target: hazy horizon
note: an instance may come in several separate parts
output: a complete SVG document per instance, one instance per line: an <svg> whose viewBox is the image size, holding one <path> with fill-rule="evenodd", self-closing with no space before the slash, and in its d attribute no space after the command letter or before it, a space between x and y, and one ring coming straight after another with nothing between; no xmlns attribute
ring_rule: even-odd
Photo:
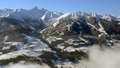
<svg viewBox="0 0 120 68"><path fill-rule="evenodd" d="M120 16L120 9L119 5L120 1L118 0L1 0L0 5L0 9L8 8L15 9L20 8L29 9L35 7L33 6L37 6L39 8L45 8L49 10L55 11L70 12L78 11L87 12L95 12L99 14L110 14L116 16Z"/></svg>

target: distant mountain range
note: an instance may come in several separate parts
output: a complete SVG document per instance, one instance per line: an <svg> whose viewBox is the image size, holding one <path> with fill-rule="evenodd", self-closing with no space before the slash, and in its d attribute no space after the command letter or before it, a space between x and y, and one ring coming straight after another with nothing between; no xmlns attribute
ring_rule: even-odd
<svg viewBox="0 0 120 68"><path fill-rule="evenodd" d="M64 13L58 12L53 12L43 8L41 9L37 8L39 7L34 7L34 8L27 10L29 9L1 9L0 12L0 17L10 17L21 20L27 17L31 18L32 19L40 19L45 20L43 19L47 20L53 18L55 18L63 14Z"/></svg>

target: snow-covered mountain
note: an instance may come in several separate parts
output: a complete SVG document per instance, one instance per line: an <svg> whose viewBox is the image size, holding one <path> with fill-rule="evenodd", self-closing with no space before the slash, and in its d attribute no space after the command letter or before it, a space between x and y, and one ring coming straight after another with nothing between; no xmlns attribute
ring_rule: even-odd
<svg viewBox="0 0 120 68"><path fill-rule="evenodd" d="M11 21L11 20L15 22L13 23L18 23L19 24L25 29L27 29L33 31L33 32L37 30L41 30L46 27L49 23L48 22L54 19L55 18L56 18L63 14L64 13L57 12L53 12L43 8L41 9L37 8L39 7L35 7L31 9L1 9L0 12L0 18L2 18L3 20L3 18L7 20L8 22L8 20Z"/></svg>
<svg viewBox="0 0 120 68"><path fill-rule="evenodd" d="M94 45L99 47L104 50L105 47L109 47L116 46L120 43L116 43L116 41L119 42L120 36L120 27L119 22L116 17L110 16L107 17L109 18L105 18L101 15L98 15L94 13L92 14L79 12L75 12L73 13L68 13L64 14L59 17L55 19L54 23L50 25L45 29L41 31L42 37L46 42L50 44L51 48L58 54L60 54L58 57L62 59L58 61L61 61L62 63L66 62L62 60L66 60L67 60L72 63L73 62L74 64L74 61L79 63L80 60L81 62L81 57L87 58L89 57L87 53L88 53L89 47L95 46ZM72 67L75 68L79 68L77 67ZM63 68L65 68L64 66L63 64Z"/></svg>
<svg viewBox="0 0 120 68"><path fill-rule="evenodd" d="M5 8L7 9L1 9L0 12L0 17L7 17L12 13L15 11L13 9L9 9Z"/></svg>
<svg viewBox="0 0 120 68"><path fill-rule="evenodd" d="M111 15L101 15L94 13L76 12L68 13L54 12L43 8L41 9L35 7L31 9L18 9L14 10L12 9L8 9L0 10L0 67L5 68L4 66L8 64L15 63L20 63L24 64L29 63L36 63L40 65L40 66L45 65L46 65L50 68L79 68L78 65L82 63L80 62L84 59L89 60L89 48L95 45L96 46L100 46L101 50L103 49L104 51L104 47L111 47L118 46L120 43L120 19L119 17L115 17Z"/></svg>
<svg viewBox="0 0 120 68"><path fill-rule="evenodd" d="M48 22L50 19L55 18L61 15L63 13L58 12L57 14L55 11L55 13L51 11L47 11L49 10L43 8L41 9L40 9L36 7L33 8L28 10L24 9L16 9L16 11L14 13L10 14L10 18L11 17L18 19L23 19L27 17L27 18L34 19L38 19L39 20L40 19L46 22Z"/></svg>
<svg viewBox="0 0 120 68"><path fill-rule="evenodd" d="M32 29L33 28L35 27L31 26L31 25L36 25L34 24L38 25L41 23L39 22L44 22L45 25L48 25L48 22L52 20L54 18L56 18L63 14L64 13L58 12L53 12L43 8L41 9L37 8L39 7L35 7L31 9L6 9L8 8L4 9L1 9L0 12L0 16L1 18L6 17L7 18L11 18L22 21L22 22L26 22L30 24L32 24L30 25Z"/></svg>
<svg viewBox="0 0 120 68"><path fill-rule="evenodd" d="M76 29L81 29L84 31L85 30L85 31L89 30L89 28L87 28L91 26L95 27L97 25L97 27L99 27L101 26L98 26L99 24L103 26L106 32L107 31L109 33L112 31L116 33L117 31L119 34L120 31L119 30L115 30L115 28L119 28L119 17L115 17L111 15L100 15L93 13L85 13L79 12L76 12L72 13L66 13L60 16L53 21L54 23L51 25L55 28L56 28L62 25L64 25L67 29L67 27L72 28L72 27L75 23L75 21L77 25L75 26L79 25L78 26L78 28L76 27ZM59 29L62 28L64 27L60 27ZM84 27L86 26L86 28ZM84 29L88 29L86 30Z"/></svg>

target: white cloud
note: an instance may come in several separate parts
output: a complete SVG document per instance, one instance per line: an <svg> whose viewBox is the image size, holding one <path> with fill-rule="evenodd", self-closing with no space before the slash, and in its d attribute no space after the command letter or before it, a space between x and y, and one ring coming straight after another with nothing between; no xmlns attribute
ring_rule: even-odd
<svg viewBox="0 0 120 68"><path fill-rule="evenodd" d="M99 47L93 46L95 47L90 48L89 53L89 60L85 60L81 61L80 66L79 64L80 68L119 68L120 66L120 48L119 47L111 48L106 48L100 49Z"/></svg>

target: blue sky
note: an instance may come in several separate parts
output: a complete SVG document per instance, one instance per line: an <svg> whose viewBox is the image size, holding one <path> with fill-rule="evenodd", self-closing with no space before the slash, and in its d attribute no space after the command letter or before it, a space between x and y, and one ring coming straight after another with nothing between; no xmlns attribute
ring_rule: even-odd
<svg viewBox="0 0 120 68"><path fill-rule="evenodd" d="M29 9L35 7L33 6L38 6L40 8L45 8L49 10L57 11L70 12L77 11L79 10L85 12L97 12L99 14L107 14L105 13L110 14L117 16L120 16L120 0L0 0L0 7L1 9L6 8L14 8L12 9L20 8L24 8Z"/></svg>

